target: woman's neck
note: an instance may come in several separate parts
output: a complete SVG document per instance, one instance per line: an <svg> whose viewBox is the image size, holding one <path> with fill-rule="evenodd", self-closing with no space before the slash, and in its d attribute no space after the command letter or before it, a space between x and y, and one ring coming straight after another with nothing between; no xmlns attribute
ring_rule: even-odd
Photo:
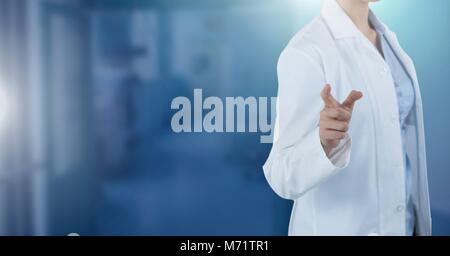
<svg viewBox="0 0 450 256"><path fill-rule="evenodd" d="M369 4L366 2L359 0L337 0L338 3L354 23L360 31L364 34L371 33L372 29L369 22Z"/></svg>

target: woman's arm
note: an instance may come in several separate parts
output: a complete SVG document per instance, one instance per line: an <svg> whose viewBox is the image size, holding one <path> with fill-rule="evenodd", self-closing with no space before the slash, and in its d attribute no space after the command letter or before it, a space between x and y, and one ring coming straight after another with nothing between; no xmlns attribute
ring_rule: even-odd
<svg viewBox="0 0 450 256"><path fill-rule="evenodd" d="M326 82L323 70L317 62L305 52L292 48L288 48L281 54L278 64L278 76L279 82L277 112L274 143L268 159L263 167L266 178L274 191L283 198L290 199L296 199L332 175L337 171L347 166L350 154L351 141L346 132L349 126L337 127L341 125L339 118L344 118L345 111L339 103L333 99L329 90L323 88ZM358 92L352 92L348 99L352 101L352 105L360 97ZM349 122L351 115L351 111L345 117ZM326 103L325 108L320 94Z"/></svg>

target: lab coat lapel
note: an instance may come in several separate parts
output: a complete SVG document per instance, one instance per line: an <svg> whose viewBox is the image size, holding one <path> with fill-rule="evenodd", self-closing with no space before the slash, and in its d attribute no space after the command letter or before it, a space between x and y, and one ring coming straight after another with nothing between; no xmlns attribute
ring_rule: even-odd
<svg viewBox="0 0 450 256"><path fill-rule="evenodd" d="M380 31L385 35L388 42L393 49L396 55L404 66L408 74L413 81L415 87L418 87L418 82L416 74L412 60L409 58L400 46L396 34L388 29L376 16L370 9L369 15L369 19L371 23L376 29Z"/></svg>
<svg viewBox="0 0 450 256"><path fill-rule="evenodd" d="M412 61L400 46L396 34L390 31L386 31L385 34L388 41L392 47L396 55L397 55L413 82L415 94L415 105L414 126L417 142L417 147L414 152L417 152L416 166L418 171L417 176L418 193L417 197L418 201L418 217L417 215L418 221L416 228L418 235L431 235L431 223L430 214L429 197L427 171L425 140L423 115L422 100L417 75Z"/></svg>
<svg viewBox="0 0 450 256"><path fill-rule="evenodd" d="M413 62L412 61L406 54L400 46L397 37L395 33L386 29L385 32L386 37L389 43L393 49L396 55L405 68L408 74L412 80L415 88L416 93L417 95L418 88L418 81ZM418 96L420 96L419 92Z"/></svg>
<svg viewBox="0 0 450 256"><path fill-rule="evenodd" d="M414 126L409 129L414 129L414 133L412 133L416 139L416 148L411 152L415 152L416 157L414 165L416 166L417 187L417 217L416 230L418 235L431 235L431 224L429 198L428 184L427 171L426 156L425 139L422 102L418 79L413 62L400 46L396 34L388 29L384 24L379 21L371 10L369 17L373 25L384 33L388 42L404 67L406 71L412 80L415 93L415 111L412 120Z"/></svg>

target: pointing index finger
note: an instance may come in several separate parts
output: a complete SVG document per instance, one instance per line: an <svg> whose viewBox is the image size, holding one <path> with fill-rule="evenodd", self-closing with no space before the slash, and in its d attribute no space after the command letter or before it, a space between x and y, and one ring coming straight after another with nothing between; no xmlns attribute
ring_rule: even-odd
<svg viewBox="0 0 450 256"><path fill-rule="evenodd" d="M321 96L324 102L326 107L337 107L340 105L338 101L331 95L331 87L328 83L323 89L321 93Z"/></svg>

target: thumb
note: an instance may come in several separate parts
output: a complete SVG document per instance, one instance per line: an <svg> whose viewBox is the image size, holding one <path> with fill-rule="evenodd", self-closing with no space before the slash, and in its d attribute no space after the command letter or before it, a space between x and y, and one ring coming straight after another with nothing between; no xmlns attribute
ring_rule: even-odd
<svg viewBox="0 0 450 256"><path fill-rule="evenodd" d="M348 108L352 110L354 106L355 102L362 98L363 96L362 92L353 90L347 97L345 101L342 104L342 106Z"/></svg>

